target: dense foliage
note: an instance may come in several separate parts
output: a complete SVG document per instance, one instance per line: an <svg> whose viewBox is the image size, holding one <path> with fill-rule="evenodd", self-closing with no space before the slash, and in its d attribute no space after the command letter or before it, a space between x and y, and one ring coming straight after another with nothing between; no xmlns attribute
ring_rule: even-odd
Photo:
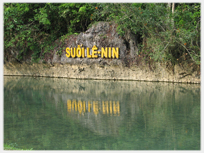
<svg viewBox="0 0 204 153"><path fill-rule="evenodd" d="M79 32L86 30L91 21L89 18L93 12L94 8L91 4L70 3L62 4L52 3L54 4L48 3L44 4L44 3L35 4L31 3L21 3L23 4L17 3L10 4L5 3L4 6L4 49L5 57L7 57L7 54L13 54L17 59L21 60L24 55L31 51L32 51L32 59L35 60L42 56L45 52L49 50L48 46L54 41L63 35L67 34L71 34Z"/></svg>
<svg viewBox="0 0 204 153"><path fill-rule="evenodd" d="M130 28L131 32L142 36L143 41L144 42L140 44L142 48L141 51L145 52L149 56L156 61L172 61L174 64L176 59L177 61L182 56L186 56L183 60L187 59L186 55L190 56L188 59L193 61L198 64L200 63L200 4L189 4L181 3L175 5L175 10L173 10L169 4L165 3L160 4L146 3L123 3L119 4L100 4L99 7L101 11L96 11L94 15L97 19L99 15L101 18L105 16L105 19L110 21L114 20L118 25L118 30L120 34L124 34Z"/></svg>
<svg viewBox="0 0 204 153"><path fill-rule="evenodd" d="M140 36L140 52L153 59L156 61L170 61L173 63L177 62L181 60L200 64L200 3L176 3L174 8L172 3L98 3L97 4L91 3L41 3L37 4L33 3L4 3L4 57L7 57L12 54L16 58L20 60L29 52L32 52L32 59L35 60L43 57L44 54L50 50L48 46L55 40L64 35L68 35L85 31L92 23L100 21L115 21L118 25L118 30L119 34L124 35L128 30Z"/></svg>

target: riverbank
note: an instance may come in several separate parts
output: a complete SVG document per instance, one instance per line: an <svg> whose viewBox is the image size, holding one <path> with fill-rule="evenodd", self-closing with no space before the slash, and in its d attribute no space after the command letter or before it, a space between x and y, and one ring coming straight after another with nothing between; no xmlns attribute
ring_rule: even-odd
<svg viewBox="0 0 204 153"><path fill-rule="evenodd" d="M194 83L200 83L200 66L195 64L190 58L189 55L183 54L185 55L180 57L175 61L171 60L167 61L157 62L150 57L148 52L145 51L138 48L138 42L137 35L129 32L124 37L120 37L117 31L117 25L109 22L100 22L90 27L86 32L82 32L78 35L64 35L61 39L57 40L50 46L52 49L40 53L40 57L36 59L32 56L33 50L28 51L28 53L19 60L15 57L20 53L13 54L5 57L4 64L4 76L23 76L46 77L58 77L78 79L122 80L147 81L160 81L171 82ZM111 56L111 50L117 49L117 58ZM78 56L79 50L84 53L84 57ZM70 48L73 48L74 47L72 55L70 58ZM103 55L101 53L103 49ZM78 50L76 55L76 51Z"/></svg>
<svg viewBox="0 0 204 153"><path fill-rule="evenodd" d="M196 83L200 83L200 75L197 71L193 71L189 69L187 70L178 65L173 66L169 68L165 65L160 63L154 63L154 65L141 64L140 66L135 65L129 66L131 67L126 67L121 64L114 65L114 64L108 65L110 64L96 64L98 63L92 64L63 64L57 63L53 64L41 63L28 63L24 62L20 63L16 62L8 62L4 64L4 76L22 76L45 77L60 77L74 79L89 79L112 80L123 80L146 81L162 81L167 82Z"/></svg>

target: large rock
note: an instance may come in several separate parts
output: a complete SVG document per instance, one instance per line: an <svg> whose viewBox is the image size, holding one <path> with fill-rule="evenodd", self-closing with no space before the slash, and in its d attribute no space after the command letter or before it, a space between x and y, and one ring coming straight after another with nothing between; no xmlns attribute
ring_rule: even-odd
<svg viewBox="0 0 204 153"><path fill-rule="evenodd" d="M74 37L69 38L63 47L77 47L78 45L82 45L85 49L85 55L86 53L86 48L88 47L90 48L90 52L92 52L92 48L95 44L97 46L98 50L101 50L101 47L118 47L119 49L119 59L105 59L100 58L100 57L96 59L80 58L68 58L67 59L65 49L62 53L60 57L58 54L55 53L59 50L55 50L54 55L52 61L52 63L62 63L77 64L81 64L104 63L104 62L109 64L113 63L117 65L123 62L126 57L132 58L136 55L138 54L137 41L136 36L128 32L126 34L122 39L116 31L117 26L113 23L104 22L100 22L94 25L86 31L81 33L77 36L72 36Z"/></svg>

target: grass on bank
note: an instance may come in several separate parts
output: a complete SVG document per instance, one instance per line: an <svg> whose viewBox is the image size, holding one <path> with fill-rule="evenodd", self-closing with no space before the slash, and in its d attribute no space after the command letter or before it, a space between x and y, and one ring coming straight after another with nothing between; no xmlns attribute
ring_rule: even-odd
<svg viewBox="0 0 204 153"><path fill-rule="evenodd" d="M11 145L5 144L4 145L4 150L33 150L33 148L29 149L25 149L17 148Z"/></svg>

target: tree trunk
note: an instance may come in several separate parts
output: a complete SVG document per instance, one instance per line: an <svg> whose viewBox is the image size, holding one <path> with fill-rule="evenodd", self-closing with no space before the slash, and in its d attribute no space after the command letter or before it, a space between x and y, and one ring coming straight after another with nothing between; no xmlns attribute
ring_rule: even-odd
<svg viewBox="0 0 204 153"><path fill-rule="evenodd" d="M175 3L172 3L172 16L174 13L175 7ZM172 17L172 22L171 20L172 24L172 28L174 29L174 17Z"/></svg>
<svg viewBox="0 0 204 153"><path fill-rule="evenodd" d="M172 15L174 13L175 7L175 3L172 3Z"/></svg>

